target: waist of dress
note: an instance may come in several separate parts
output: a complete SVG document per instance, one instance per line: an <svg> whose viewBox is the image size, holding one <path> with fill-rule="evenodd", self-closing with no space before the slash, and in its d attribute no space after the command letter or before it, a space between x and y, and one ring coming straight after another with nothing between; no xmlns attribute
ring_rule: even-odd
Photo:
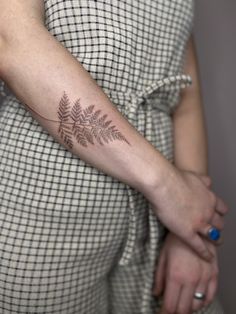
<svg viewBox="0 0 236 314"><path fill-rule="evenodd" d="M157 109L164 112L169 115L172 113L177 102L180 90L192 84L192 80L190 75L182 74L164 77L163 79L157 80L148 85L144 86L141 90L136 91L130 90L124 91L114 90L104 87L102 87L104 91L107 95L124 113L133 112L137 110L142 103L150 105L153 109Z"/></svg>

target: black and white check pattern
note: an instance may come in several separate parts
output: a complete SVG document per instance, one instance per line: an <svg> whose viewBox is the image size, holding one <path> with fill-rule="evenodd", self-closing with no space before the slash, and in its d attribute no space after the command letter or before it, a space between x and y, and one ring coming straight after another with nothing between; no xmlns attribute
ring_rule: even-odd
<svg viewBox="0 0 236 314"><path fill-rule="evenodd" d="M165 230L153 214L150 205L141 193L88 165L57 142L34 120L23 104L12 95L6 97L0 108L0 313L89 314L155 314L161 302L152 297L153 273ZM191 77L182 73L185 45L191 31L193 20L193 0L45 0L46 27L87 69L121 112L167 159L173 162L173 143L171 114L178 103L180 89L191 83ZM217 302L198 314L223 314Z"/></svg>

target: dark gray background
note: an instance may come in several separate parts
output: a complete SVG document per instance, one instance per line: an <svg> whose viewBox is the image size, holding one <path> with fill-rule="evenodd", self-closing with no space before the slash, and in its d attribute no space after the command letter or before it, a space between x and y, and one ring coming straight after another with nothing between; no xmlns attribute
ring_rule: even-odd
<svg viewBox="0 0 236 314"><path fill-rule="evenodd" d="M224 234L224 244L220 249L220 280L219 295L225 310L226 314L235 314L234 307L236 303L236 250L234 232L235 228L236 212L233 207L236 205L236 169L235 165L236 157L236 104L234 99L236 90L235 82L236 66L236 40L235 36L236 22L236 0L196 0L195 22L195 27L194 31L197 48L200 71L206 121L207 125L209 144L209 166L210 175L213 180L213 190L225 200L231 210L227 218Z"/></svg>
<svg viewBox="0 0 236 314"><path fill-rule="evenodd" d="M210 174L213 180L213 190L221 196L226 202L230 208L224 232L224 244L220 249L220 280L219 295L225 310L226 314L235 314L236 310L234 306L236 303L236 249L234 231L236 228L236 213L235 209L236 203L236 169L235 165L236 159L236 107L235 96L236 88L235 84L236 64L236 37L235 33L236 25L236 0L196 0L195 22L195 38L197 47L204 103L205 113L207 124L209 144L209 167Z"/></svg>

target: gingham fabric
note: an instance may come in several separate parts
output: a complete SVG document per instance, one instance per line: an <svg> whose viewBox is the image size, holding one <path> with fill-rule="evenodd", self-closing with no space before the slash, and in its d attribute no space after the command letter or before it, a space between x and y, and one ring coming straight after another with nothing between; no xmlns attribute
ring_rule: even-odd
<svg viewBox="0 0 236 314"><path fill-rule="evenodd" d="M0 313L93 314L156 314L163 300L152 297L153 275L166 230L154 215L150 205L140 192L92 167L54 140L31 115L23 104L12 95L6 97L0 108ZM120 111L169 161L173 163L173 134L171 114L178 104L180 90L191 83L191 78L182 72L185 45L193 25L193 0L45 0L45 26L86 68ZM197 314L223 314L220 306L216 300L212 305Z"/></svg>

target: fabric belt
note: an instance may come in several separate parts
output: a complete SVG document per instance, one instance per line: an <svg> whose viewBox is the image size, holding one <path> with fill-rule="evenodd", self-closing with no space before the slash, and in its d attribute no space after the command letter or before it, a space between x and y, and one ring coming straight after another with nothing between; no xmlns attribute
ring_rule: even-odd
<svg viewBox="0 0 236 314"><path fill-rule="evenodd" d="M169 77L159 80L148 86L141 91L132 95L131 100L125 107L125 113L128 118L132 120L137 115L138 105L144 101L147 108L146 115L147 113L147 121L146 119L147 127L147 131L145 135L145 138L150 141L152 140L152 112L149 107L153 107L153 106L169 115L171 112L171 108L163 104L158 98L154 97L149 97L152 95L162 87L170 88L172 86L178 84L182 88L186 87L192 83L191 77L188 75L183 74ZM123 251L123 254L119 262L120 265L128 264L133 252L136 236L136 221L133 194L131 189L127 185L127 191L129 198L129 230L126 245ZM153 219L151 219L152 215L151 214L150 219L151 227L153 224ZM157 220L155 216L155 221Z"/></svg>
<svg viewBox="0 0 236 314"><path fill-rule="evenodd" d="M170 115L172 108L164 103L155 93L161 89L168 92L173 88L179 87L180 88L185 88L192 83L191 77L188 75L183 74L175 76L167 77L148 86L138 93L131 95L131 100L125 107L125 114L128 119L134 119L137 114L138 106L143 102L147 109L146 113L147 117L146 121L147 125L145 136L146 140L152 141L152 125L153 121L152 116L152 109L154 107ZM161 224L155 215L149 202L148 212L149 230L149 262L150 267L146 277L143 289L141 313L146 314L150 311L150 306L151 298L150 291L152 291L153 277L153 271L156 261L156 256L160 243L160 235ZM134 191L128 186L127 187L129 212L128 233L127 240L121 257L119 261L119 265L122 266L128 265L131 259L135 247L137 230L137 226L135 210L135 203L134 199L135 195Z"/></svg>

